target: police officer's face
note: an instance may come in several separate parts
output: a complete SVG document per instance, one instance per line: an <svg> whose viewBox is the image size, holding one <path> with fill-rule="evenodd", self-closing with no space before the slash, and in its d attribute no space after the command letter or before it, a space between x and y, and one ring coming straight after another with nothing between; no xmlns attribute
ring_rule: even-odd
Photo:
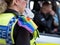
<svg viewBox="0 0 60 45"><path fill-rule="evenodd" d="M15 1L17 6L19 9L20 13L23 13L24 11L28 0L17 0Z"/></svg>

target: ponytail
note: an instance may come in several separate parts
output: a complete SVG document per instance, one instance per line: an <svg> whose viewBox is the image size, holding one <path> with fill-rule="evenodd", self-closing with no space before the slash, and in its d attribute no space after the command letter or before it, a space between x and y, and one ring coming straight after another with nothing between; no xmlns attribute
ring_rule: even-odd
<svg viewBox="0 0 60 45"><path fill-rule="evenodd" d="M0 0L0 13L4 12L7 8L7 4L4 0Z"/></svg>

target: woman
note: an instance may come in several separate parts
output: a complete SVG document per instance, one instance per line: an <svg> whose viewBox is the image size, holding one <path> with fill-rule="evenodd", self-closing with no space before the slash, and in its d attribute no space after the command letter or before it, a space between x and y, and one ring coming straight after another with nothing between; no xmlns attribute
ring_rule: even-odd
<svg viewBox="0 0 60 45"><path fill-rule="evenodd" d="M15 43L11 45L30 45L30 32L28 31L24 28L19 26L18 23L18 21L15 25L13 31L14 29L13 34L14 41ZM4 13L13 13L17 18L17 16L22 14L24 12L27 2L27 0L3 0L4 1L6 2L7 6L7 8L5 12L3 11ZM9 17L10 14L7 16ZM3 4L4 4L4 3L3 2ZM8 18L7 17L7 19L8 19ZM1 20L2 20L2 19L1 18ZM7 45L8 45L8 44L7 43ZM1 0L1 1L2 1L2 0Z"/></svg>

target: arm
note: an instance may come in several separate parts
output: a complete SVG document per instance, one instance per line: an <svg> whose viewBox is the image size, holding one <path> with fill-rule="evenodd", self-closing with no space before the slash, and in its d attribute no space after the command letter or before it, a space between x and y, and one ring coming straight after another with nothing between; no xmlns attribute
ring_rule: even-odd
<svg viewBox="0 0 60 45"><path fill-rule="evenodd" d="M58 26L59 24L58 17L56 13L52 10L51 10L50 14L51 14L54 20L55 21L53 21L55 26Z"/></svg>
<svg viewBox="0 0 60 45"><path fill-rule="evenodd" d="M56 13L53 17L54 21L54 25L57 26L59 25L58 17Z"/></svg>
<svg viewBox="0 0 60 45"><path fill-rule="evenodd" d="M52 10L50 13L52 15L53 19L53 25L54 27L53 32L57 32L58 30L59 23L57 14Z"/></svg>
<svg viewBox="0 0 60 45"><path fill-rule="evenodd" d="M14 36L15 45L30 45L30 33L24 28L19 26L17 22L14 28L14 32L13 36Z"/></svg>

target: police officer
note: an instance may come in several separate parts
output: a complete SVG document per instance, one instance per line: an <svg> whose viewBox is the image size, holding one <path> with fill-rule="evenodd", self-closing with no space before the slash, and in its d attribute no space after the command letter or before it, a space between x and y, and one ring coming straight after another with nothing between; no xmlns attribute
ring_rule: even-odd
<svg viewBox="0 0 60 45"><path fill-rule="evenodd" d="M13 35L12 35L13 36L13 39L12 40L14 39L14 43L11 44L11 39L8 39L9 35L12 36L10 35L11 32L9 33L5 30L7 33L8 35L7 39L6 37L0 36L0 39L2 39L2 38L6 38L6 42L8 43L6 45L30 45L30 32L29 31L26 31L26 29L22 27L19 26L17 21L15 25L13 30ZM3 20L5 23L8 19L13 17L13 23L15 18L14 18L15 15L17 19L17 15L21 15L24 11L27 3L27 0L4 0L7 3L7 8L6 11L4 12L5 13L3 16L1 15L3 17L5 15L5 16L8 16L5 18L4 19L6 19L6 20ZM2 25L3 22L1 21L2 20L2 17L0 21L0 23ZM1 31L4 32L4 31L0 30L0 33L1 33L0 35L3 34L3 33L1 33ZM14 14L14 16L12 16L10 13L13 13ZM9 14L7 14L8 12ZM2 27L1 25L0 27ZM2 28L0 28L0 29L2 29ZM11 21L10 22L11 23ZM1 42L1 40L0 41ZM6 14L6 15L5 14ZM11 16L11 17L10 17ZM10 27L9 27L10 28ZM4 30L4 29L3 30ZM5 34L5 33L4 33ZM8 41L9 40L9 41Z"/></svg>
<svg viewBox="0 0 60 45"><path fill-rule="evenodd" d="M30 18L26 18L26 17L22 15L25 9L27 2L27 0L1 0L1 1L5 2L1 4L3 4L7 7L4 9L3 10L0 14L0 44L3 45L30 45L30 35L31 37L34 32L34 30L37 30L37 26L35 24ZM7 8L7 9L6 10L6 8ZM30 22L29 23L29 21L30 21ZM28 25L27 26L27 24L28 24ZM31 35L31 33L32 33L32 34ZM34 35L34 37L35 37L35 36Z"/></svg>

